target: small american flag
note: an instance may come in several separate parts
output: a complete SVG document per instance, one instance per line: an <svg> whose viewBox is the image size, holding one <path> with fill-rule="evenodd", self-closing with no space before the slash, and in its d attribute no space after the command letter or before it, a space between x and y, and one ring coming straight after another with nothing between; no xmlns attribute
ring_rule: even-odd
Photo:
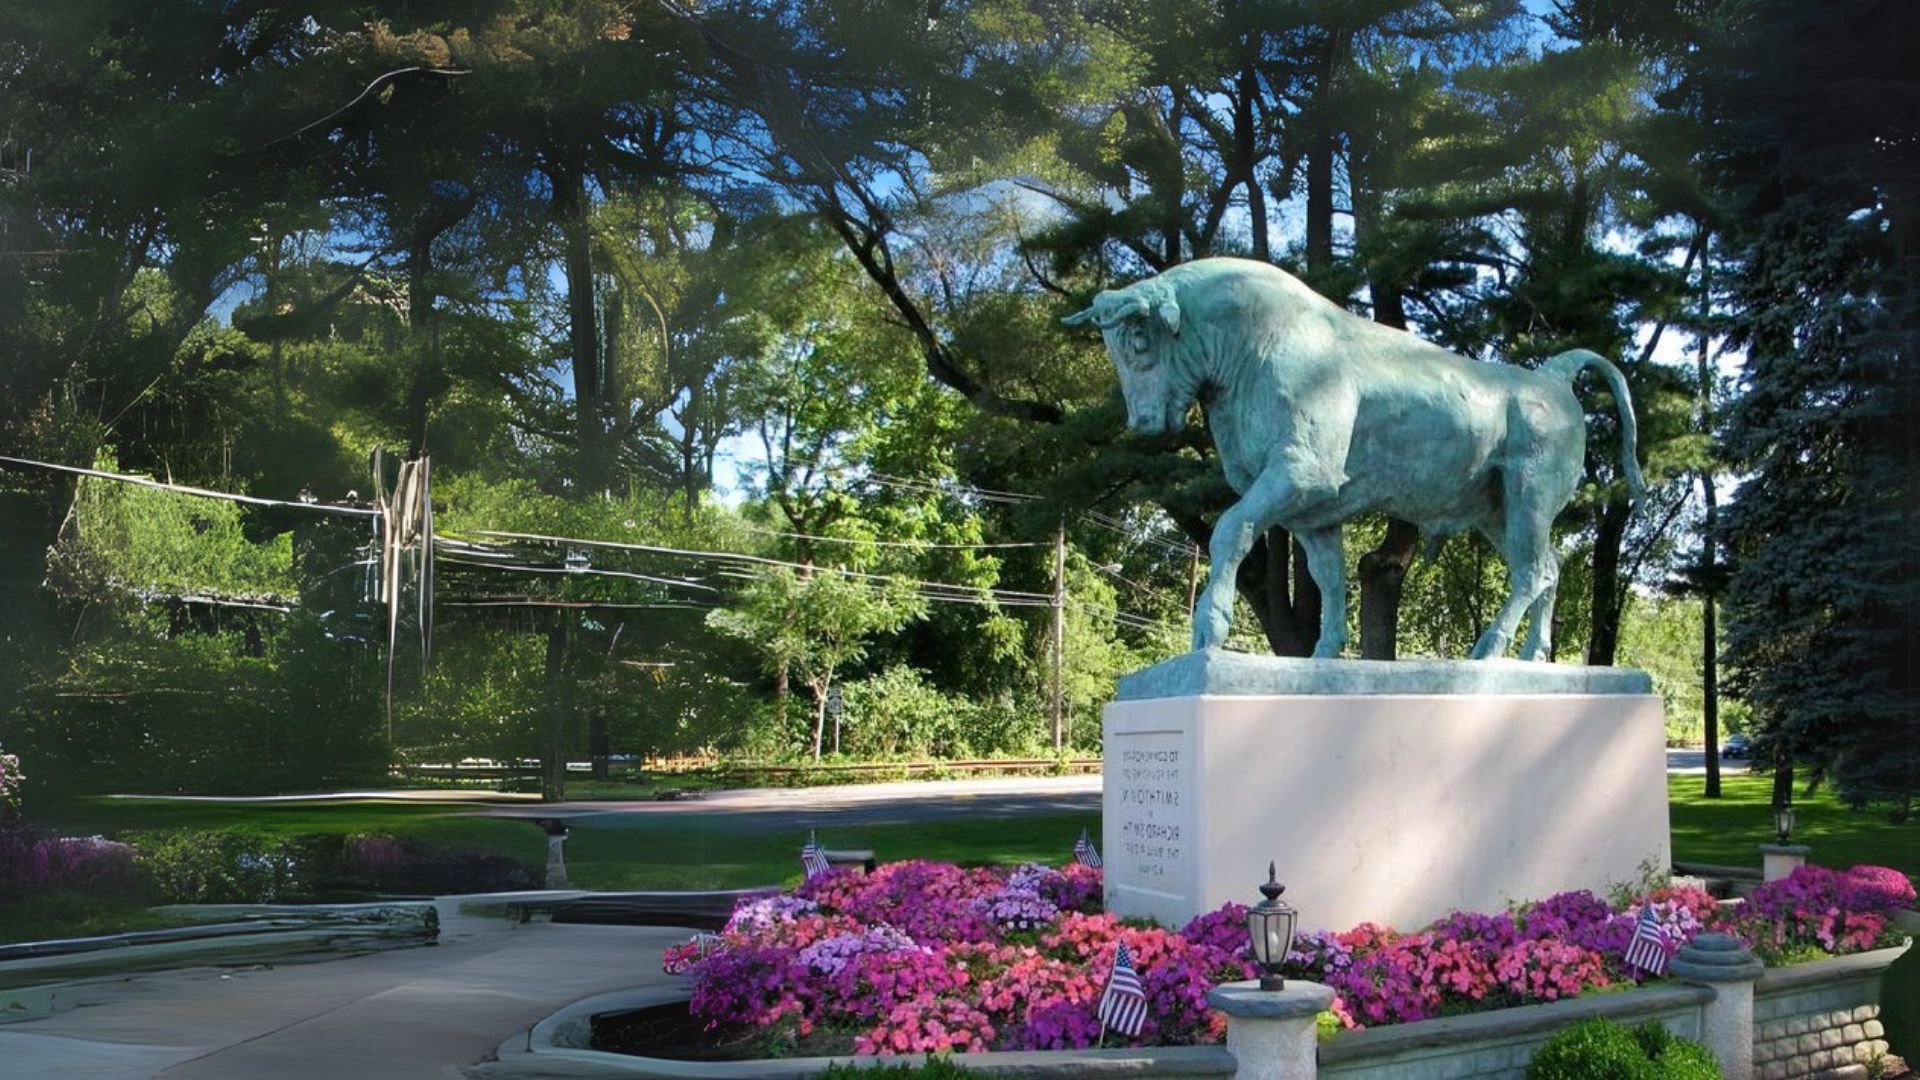
<svg viewBox="0 0 1920 1080"><path fill-rule="evenodd" d="M810 832L809 837L801 852L801 858L805 879L809 880L829 872L830 865L825 855L818 845L815 834Z"/></svg>
<svg viewBox="0 0 1920 1080"><path fill-rule="evenodd" d="M684 946L667 950L663 965L663 971L668 974L684 974L690 971L697 963L726 950L728 945L720 935L707 932L696 933Z"/></svg>
<svg viewBox="0 0 1920 1080"><path fill-rule="evenodd" d="M1112 971L1098 1006L1098 1017L1105 1028L1131 1037L1139 1034L1146 1018L1147 1002L1140 980L1132 964L1131 953L1122 941L1117 943Z"/></svg>
<svg viewBox="0 0 1920 1080"><path fill-rule="evenodd" d="M1663 975L1668 967L1668 938L1651 905L1642 908L1634 933L1625 951L1624 960L1626 964L1646 974Z"/></svg>
<svg viewBox="0 0 1920 1080"><path fill-rule="evenodd" d="M1076 862L1083 865L1095 868L1101 868L1103 863L1098 851L1088 835L1088 831L1084 827L1073 847L1073 855Z"/></svg>

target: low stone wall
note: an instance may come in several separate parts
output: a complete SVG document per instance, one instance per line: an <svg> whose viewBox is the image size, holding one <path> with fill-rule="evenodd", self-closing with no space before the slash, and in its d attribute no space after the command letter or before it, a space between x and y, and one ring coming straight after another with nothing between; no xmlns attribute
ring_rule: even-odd
<svg viewBox="0 0 1920 1080"><path fill-rule="evenodd" d="M717 1062L694 1062L640 1057L591 1049L591 1018L596 1014L628 1011L688 1000L688 993L680 988L615 992L579 1001L498 1047L495 1060L466 1068L463 1075L473 1080L541 1077L674 1080L805 1080L838 1063L868 1067L900 1063L900 1058L807 1057ZM1227 1080L1236 1074L1235 1058L1221 1045L1072 1051L995 1052L957 1055L952 1060L985 1077L1016 1077L1043 1080L1112 1077L1149 1078L1156 1080Z"/></svg>
<svg viewBox="0 0 1920 1080"><path fill-rule="evenodd" d="M1879 1017L1882 975L1897 950L1885 950L1770 970L1755 987L1754 1069L1759 1080L1783 1080L1816 1076L1849 1066L1865 1066L1889 1051Z"/></svg>
<svg viewBox="0 0 1920 1080"><path fill-rule="evenodd" d="M1524 1080L1527 1064L1539 1046L1567 1026L1598 1017L1633 1026L1652 1019L1680 1037L1708 1043L1710 1009L1725 1023L1728 1004L1717 995L1753 991L1753 1076L1763 1080L1866 1076L1868 1062L1887 1051L1878 1017L1880 988L1886 968L1907 951L1906 946L1766 971L1756 983L1709 985L1676 981L1564 1001L1343 1033L1321 1043L1309 1073L1320 1078L1365 1078L1369 1080ZM616 992L576 1003L500 1046L496 1060L467 1069L468 1077L653 1077L765 1080L812 1077L838 1061L872 1066L887 1059L798 1058L716 1063L668 1061L601 1052L589 1047L591 1016L685 1001L686 990ZM987 1076L1052 1078L1085 1077L1221 1078L1277 1075L1263 1062L1241 1062L1224 1046L959 1055L954 1061Z"/></svg>
<svg viewBox="0 0 1920 1080"><path fill-rule="evenodd" d="M328 905L183 905L155 909L211 921L166 929L0 946L0 1023L69 1008L81 999L70 992L48 992L45 988L82 979L189 967L302 962L392 948L409 947L438 939L439 914L431 902Z"/></svg>
<svg viewBox="0 0 1920 1080"><path fill-rule="evenodd" d="M1711 986L1673 983L1567 1001L1344 1033L1320 1045L1318 1076L1324 1078L1348 1077L1384 1080L1522 1080L1533 1051L1563 1027L1599 1016L1632 1026L1652 1018L1679 1036L1705 1042L1705 1010L1717 993ZM1835 1071L1864 1065L1888 1050L1879 1019L1879 993L1886 968L1906 951L1901 947L1768 970L1754 986L1754 1076L1759 1080L1781 1080L1866 1074Z"/></svg>
<svg viewBox="0 0 1920 1080"><path fill-rule="evenodd" d="M1523 1080L1528 1062L1541 1044L1569 1025L1600 1016L1631 1025L1654 1019L1678 1036L1698 1041L1702 1037L1703 1007L1715 997L1712 988L1686 985L1664 985L1623 992L1339 1034L1320 1046L1318 1075L1322 1078L1392 1078L1396 1080Z"/></svg>

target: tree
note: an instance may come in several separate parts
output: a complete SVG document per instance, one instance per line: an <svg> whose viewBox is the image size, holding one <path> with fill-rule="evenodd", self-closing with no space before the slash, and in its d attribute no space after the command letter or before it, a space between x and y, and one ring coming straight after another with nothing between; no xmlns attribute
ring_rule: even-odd
<svg viewBox="0 0 1920 1080"><path fill-rule="evenodd" d="M1700 75L1707 112L1714 122L1711 174L1730 205L1737 265L1730 286L1734 340L1747 350L1741 396L1727 409L1723 448L1730 468L1744 478L1722 518L1732 571L1726 596L1729 686L1748 700L1759 732L1757 759L1776 769L1776 798L1788 797L1796 762L1856 803L1880 802L1904 819L1920 786L1920 535L1914 477L1920 474L1920 447L1912 423L1920 404L1920 109L1920 83L1899 44L1920 34L1920 10L1891 0L1855 0L1814 10L1785 0L1732 0L1720 10Z"/></svg>
<svg viewBox="0 0 1920 1080"><path fill-rule="evenodd" d="M760 655L765 672L778 680L797 679L812 695L811 752L815 761L821 759L829 693L841 668L864 657L873 635L893 632L924 615L925 603L908 584L897 581L869 582L860 576L823 567L803 574L786 567L772 567L741 591L733 606L709 613L708 626L753 647Z"/></svg>

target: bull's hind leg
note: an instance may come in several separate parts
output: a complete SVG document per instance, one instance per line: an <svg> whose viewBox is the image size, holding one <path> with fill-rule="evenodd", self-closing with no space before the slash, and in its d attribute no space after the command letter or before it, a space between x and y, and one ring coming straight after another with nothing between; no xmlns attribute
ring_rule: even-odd
<svg viewBox="0 0 1920 1080"><path fill-rule="evenodd" d="M1523 616L1539 597L1553 589L1557 583L1558 561L1550 547L1551 514L1540 514L1537 508L1511 505L1504 532L1488 535L1509 566L1510 594L1493 622L1479 639L1470 655L1474 660L1503 656ZM1537 644L1530 632L1529 647Z"/></svg>
<svg viewBox="0 0 1920 1080"><path fill-rule="evenodd" d="M1521 659L1548 662L1552 649L1552 623L1557 594L1557 581L1560 561L1557 554L1550 550L1545 554L1552 572L1548 581L1528 608L1528 631L1521 650Z"/></svg>

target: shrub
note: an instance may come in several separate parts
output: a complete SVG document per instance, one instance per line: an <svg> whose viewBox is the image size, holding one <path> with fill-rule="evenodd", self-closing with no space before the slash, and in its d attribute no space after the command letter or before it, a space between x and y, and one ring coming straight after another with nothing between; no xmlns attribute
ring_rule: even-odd
<svg viewBox="0 0 1920 1080"><path fill-rule="evenodd" d="M135 865L134 853L131 847L96 836L36 838L24 829L0 828L0 896L27 897L58 890L82 892L108 898L130 898L141 892L141 877Z"/></svg>
<svg viewBox="0 0 1920 1080"><path fill-rule="evenodd" d="M912 756L942 756L953 753L967 722L968 705L928 682L920 671L904 665L893 665L879 674L842 684L846 708L843 746L852 754L881 757Z"/></svg>
<svg viewBox="0 0 1920 1080"><path fill-rule="evenodd" d="M510 856L480 849L435 847L413 840L405 840L377 834L358 834L348 838L345 845L345 868L349 878L378 892L439 895L521 890L541 887L539 880L526 864Z"/></svg>
<svg viewBox="0 0 1920 1080"><path fill-rule="evenodd" d="M292 899L301 893L301 878L296 846L291 842L236 830L184 830L128 834L127 840L136 848L135 862L166 903L270 903Z"/></svg>
<svg viewBox="0 0 1920 1080"><path fill-rule="evenodd" d="M1571 1026L1548 1040L1534 1055L1527 1068L1527 1080L1719 1080L1719 1068L1705 1048L1673 1035L1652 1020L1632 1030L1610 1020L1594 1019Z"/></svg>

